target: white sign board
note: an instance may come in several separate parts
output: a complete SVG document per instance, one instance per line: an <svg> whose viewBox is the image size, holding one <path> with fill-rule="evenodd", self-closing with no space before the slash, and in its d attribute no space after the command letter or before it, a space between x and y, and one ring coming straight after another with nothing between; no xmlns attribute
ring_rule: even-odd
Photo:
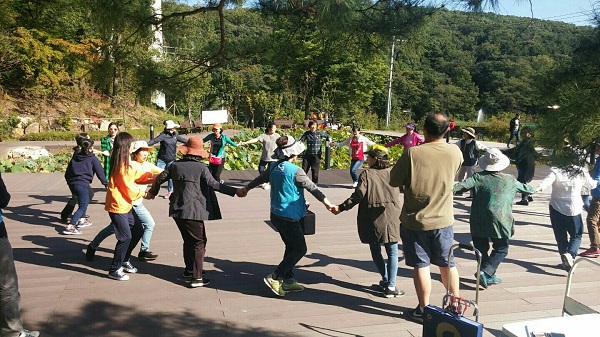
<svg viewBox="0 0 600 337"><path fill-rule="evenodd" d="M207 125L207 124L222 123L227 123L228 121L228 111L226 110L215 110L211 111L202 111L202 124Z"/></svg>

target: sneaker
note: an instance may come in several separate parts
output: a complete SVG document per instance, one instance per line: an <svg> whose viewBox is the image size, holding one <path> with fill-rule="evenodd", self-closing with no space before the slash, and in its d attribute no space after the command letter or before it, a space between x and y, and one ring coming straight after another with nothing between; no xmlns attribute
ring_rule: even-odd
<svg viewBox="0 0 600 337"><path fill-rule="evenodd" d="M206 278L203 278L199 279L191 279L190 284L190 286L191 288L200 287L206 286L210 284L210 280Z"/></svg>
<svg viewBox="0 0 600 337"><path fill-rule="evenodd" d="M561 258L563 267L566 271L570 271L570 270L573 266L574 263L573 258L570 253L563 253L565 254L561 254Z"/></svg>
<svg viewBox="0 0 600 337"><path fill-rule="evenodd" d="M40 336L40 333L37 331L32 331L26 330L24 329L19 335L19 337L36 337Z"/></svg>
<svg viewBox="0 0 600 337"><path fill-rule="evenodd" d="M383 292L384 297L389 298L401 297L404 296L405 292L400 290L395 289L397 288L391 289L388 287L386 287Z"/></svg>
<svg viewBox="0 0 600 337"><path fill-rule="evenodd" d="M127 261L122 264L122 268L125 272L130 273L137 273L138 271L138 269L133 266L130 261Z"/></svg>
<svg viewBox="0 0 600 337"><path fill-rule="evenodd" d="M388 286L388 282L383 280L380 280L378 284L382 291L384 291Z"/></svg>
<svg viewBox="0 0 600 337"><path fill-rule="evenodd" d="M83 233L77 229L74 225L68 225L64 231L63 230L63 234L70 235L79 235Z"/></svg>
<svg viewBox="0 0 600 337"><path fill-rule="evenodd" d="M120 281L125 281L129 280L129 276L123 272L123 268L121 268L116 271L110 271L108 275L109 278L114 279Z"/></svg>
<svg viewBox="0 0 600 337"><path fill-rule="evenodd" d="M171 196L172 192L169 192L165 194L164 197L166 199L167 199Z"/></svg>
<svg viewBox="0 0 600 337"><path fill-rule="evenodd" d="M502 280L495 275L491 276L488 280L489 285L498 284L502 283Z"/></svg>
<svg viewBox="0 0 600 337"><path fill-rule="evenodd" d="M589 249L578 255L580 256L590 258L598 258L596 257L600 256L600 248L589 248Z"/></svg>
<svg viewBox="0 0 600 337"><path fill-rule="evenodd" d="M522 205L527 206L529 205L529 201L527 199L523 199L515 203L518 205Z"/></svg>
<svg viewBox="0 0 600 337"><path fill-rule="evenodd" d="M95 256L96 249L92 248L92 247L90 243L87 247L85 255L87 261L93 261Z"/></svg>
<svg viewBox="0 0 600 337"><path fill-rule="evenodd" d="M224 180L220 180L220 182L219 180L220 184L224 184Z"/></svg>
<svg viewBox="0 0 600 337"><path fill-rule="evenodd" d="M264 283L277 295L282 297L285 296L285 292L282 287L283 280L274 279L272 274L269 274L268 276L264 278Z"/></svg>
<svg viewBox="0 0 600 337"><path fill-rule="evenodd" d="M262 188L265 190L270 190L271 188L270 183L266 183L262 185Z"/></svg>
<svg viewBox="0 0 600 337"><path fill-rule="evenodd" d="M298 283L295 279L291 281L293 282L288 283L284 281L282 285L282 287L283 291L288 292L299 292L304 290L305 288L302 284Z"/></svg>
<svg viewBox="0 0 600 337"><path fill-rule="evenodd" d="M418 323L424 324L423 323L423 311L419 305L414 309L411 309L405 312L406 316L410 319Z"/></svg>
<svg viewBox="0 0 600 337"><path fill-rule="evenodd" d="M138 255L138 259L142 261L147 261L154 260L159 256L156 254L151 253L153 252L148 251L140 251Z"/></svg>
<svg viewBox="0 0 600 337"><path fill-rule="evenodd" d="M191 279L193 276L193 271L184 270L182 277L185 279ZM206 272L204 269L202 272L203 277L206 273Z"/></svg>
<svg viewBox="0 0 600 337"><path fill-rule="evenodd" d="M353 182L352 187L355 188L358 186L358 182Z"/></svg>
<svg viewBox="0 0 600 337"><path fill-rule="evenodd" d="M485 289L487 289L490 284L490 278L485 272L481 271L480 270L479 276L480 274L480 285ZM475 273L474 275L476 279L477 277L477 273Z"/></svg>
<svg viewBox="0 0 600 337"><path fill-rule="evenodd" d="M87 220L88 219L82 217L82 218L79 219L76 225L77 228L87 227L92 225L92 223Z"/></svg>

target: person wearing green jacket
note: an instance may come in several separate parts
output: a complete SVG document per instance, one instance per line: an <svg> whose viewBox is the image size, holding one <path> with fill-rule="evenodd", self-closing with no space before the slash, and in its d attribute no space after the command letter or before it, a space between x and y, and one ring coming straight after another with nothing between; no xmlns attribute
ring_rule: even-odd
<svg viewBox="0 0 600 337"><path fill-rule="evenodd" d="M226 157L225 150L225 146L229 144L235 147L239 146L233 140L223 133L223 129L221 123L213 123L212 133L203 138L203 142L207 142L210 141L209 162L209 169L215 180L216 180L222 183L224 182L220 177L223 169Z"/></svg>
<svg viewBox="0 0 600 337"><path fill-rule="evenodd" d="M102 138L101 139L101 151L105 153L108 152L109 155L104 155L103 163L106 179L110 179L109 175L110 169L110 153L111 153L115 137L119 131L118 123L112 121L108 126L108 135Z"/></svg>

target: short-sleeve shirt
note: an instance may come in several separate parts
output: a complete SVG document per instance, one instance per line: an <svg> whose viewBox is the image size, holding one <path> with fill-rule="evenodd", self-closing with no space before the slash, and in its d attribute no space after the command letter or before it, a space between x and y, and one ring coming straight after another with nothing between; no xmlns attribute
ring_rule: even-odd
<svg viewBox="0 0 600 337"><path fill-rule="evenodd" d="M259 142L261 142L263 147L263 151L262 153L261 160L267 162L273 162L277 160L272 157L277 147L276 140L281 136L277 133L273 133L271 136L265 133L258 137Z"/></svg>

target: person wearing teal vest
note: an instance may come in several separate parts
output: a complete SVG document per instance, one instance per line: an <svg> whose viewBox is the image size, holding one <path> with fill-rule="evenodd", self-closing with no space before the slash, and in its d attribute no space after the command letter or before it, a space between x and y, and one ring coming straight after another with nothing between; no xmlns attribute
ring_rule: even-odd
<svg viewBox="0 0 600 337"><path fill-rule="evenodd" d="M283 259L273 273L264 278L265 283L277 296L284 296L288 292L295 292L304 290L304 286L295 280L293 269L299 261L307 252L307 247L300 221L305 216L307 209L304 193L305 189L326 206L329 211L333 206L316 185L311 181L303 170L292 163L305 149L305 145L290 136L279 137L276 142L277 148L274 155L278 160L275 164L271 165L268 170L241 189L241 196L245 196L249 190L269 181L271 185L270 198L271 196L270 217L271 223L275 226L285 244L285 251Z"/></svg>

